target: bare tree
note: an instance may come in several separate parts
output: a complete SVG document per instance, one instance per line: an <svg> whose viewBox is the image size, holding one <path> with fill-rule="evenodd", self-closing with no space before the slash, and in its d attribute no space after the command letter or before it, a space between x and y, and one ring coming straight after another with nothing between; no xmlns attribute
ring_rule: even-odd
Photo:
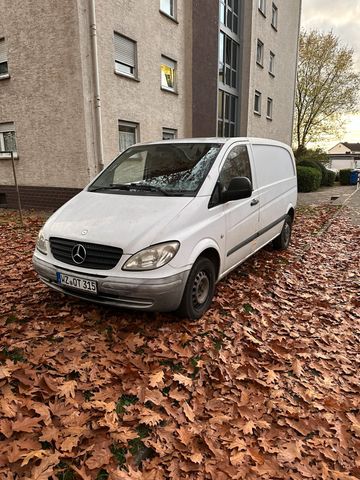
<svg viewBox="0 0 360 480"><path fill-rule="evenodd" d="M314 141L324 134L335 134L341 130L341 126L345 113L356 112L358 104L358 92L360 85L360 75L353 70L353 50L341 44L340 40L333 32L323 33L312 29L310 32L302 31L300 35L299 50L299 59L297 77L297 89L295 110L294 136L297 143L297 149L302 149L310 141Z"/></svg>

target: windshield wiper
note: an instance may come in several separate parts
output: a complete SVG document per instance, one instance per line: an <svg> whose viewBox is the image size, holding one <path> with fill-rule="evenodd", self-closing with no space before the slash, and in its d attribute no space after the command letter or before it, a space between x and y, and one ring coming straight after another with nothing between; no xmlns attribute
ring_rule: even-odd
<svg viewBox="0 0 360 480"><path fill-rule="evenodd" d="M101 186L93 188L90 188L89 191L94 192L104 190L130 190L130 185L126 184L112 184L105 186Z"/></svg>
<svg viewBox="0 0 360 480"><path fill-rule="evenodd" d="M129 184L111 184L107 186L102 186L89 189L89 191L94 192L104 190L123 190L128 191L135 190L142 191L159 192L165 196L183 196L185 192L178 190L180 191L169 191L165 190L160 187L152 185L147 184L135 183L134 182Z"/></svg>
<svg viewBox="0 0 360 480"><path fill-rule="evenodd" d="M172 194L165 190L160 187L152 185L146 184L131 183L127 186L131 187L128 189L133 190L139 190L148 191L159 192L167 196L171 195Z"/></svg>

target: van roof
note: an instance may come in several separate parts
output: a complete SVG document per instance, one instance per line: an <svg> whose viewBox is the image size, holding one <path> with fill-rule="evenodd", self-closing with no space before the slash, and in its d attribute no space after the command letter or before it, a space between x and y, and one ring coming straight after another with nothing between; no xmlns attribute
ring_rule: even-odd
<svg viewBox="0 0 360 480"><path fill-rule="evenodd" d="M193 138L173 139L169 140L155 141L145 142L145 144L158 144L191 143L210 143L231 144L237 142L242 142L247 143L249 142L253 144L274 145L284 147L287 149L291 148L287 144L271 139L251 137L232 137L228 138L220 137L204 137L200 138ZM143 142L136 145L144 144Z"/></svg>

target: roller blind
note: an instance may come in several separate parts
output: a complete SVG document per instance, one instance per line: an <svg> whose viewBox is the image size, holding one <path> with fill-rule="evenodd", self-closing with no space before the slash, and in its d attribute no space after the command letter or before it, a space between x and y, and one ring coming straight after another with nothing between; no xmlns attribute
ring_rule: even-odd
<svg viewBox="0 0 360 480"><path fill-rule="evenodd" d="M122 63L131 67L135 67L135 49L136 43L133 41L122 36L122 35L115 33L114 35L115 57L115 61Z"/></svg>
<svg viewBox="0 0 360 480"><path fill-rule="evenodd" d="M0 42L0 63L7 62L7 53L6 48L5 39L1 39Z"/></svg>
<svg viewBox="0 0 360 480"><path fill-rule="evenodd" d="M0 133L15 131L14 123L10 122L8 123L0 123Z"/></svg>
<svg viewBox="0 0 360 480"><path fill-rule="evenodd" d="M176 62L166 57L162 56L161 58L161 62L163 66L164 65L172 69L173 70L175 70L176 66Z"/></svg>

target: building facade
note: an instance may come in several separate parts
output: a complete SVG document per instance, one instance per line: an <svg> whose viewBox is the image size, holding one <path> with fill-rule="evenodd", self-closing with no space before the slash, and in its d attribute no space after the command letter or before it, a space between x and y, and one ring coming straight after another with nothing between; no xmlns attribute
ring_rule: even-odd
<svg viewBox="0 0 360 480"><path fill-rule="evenodd" d="M330 168L333 168L338 170L350 168L353 169L360 168L360 143L348 142L342 142L337 144L328 151L329 160L329 164Z"/></svg>
<svg viewBox="0 0 360 480"><path fill-rule="evenodd" d="M14 151L16 168L22 201L25 207L56 208L82 188L121 151L137 141L204 136L261 136L291 143L298 38L301 1L271 0L125 0L24 0L20 3L0 0L0 152ZM0 153L0 206L16 206L15 190L9 153Z"/></svg>

